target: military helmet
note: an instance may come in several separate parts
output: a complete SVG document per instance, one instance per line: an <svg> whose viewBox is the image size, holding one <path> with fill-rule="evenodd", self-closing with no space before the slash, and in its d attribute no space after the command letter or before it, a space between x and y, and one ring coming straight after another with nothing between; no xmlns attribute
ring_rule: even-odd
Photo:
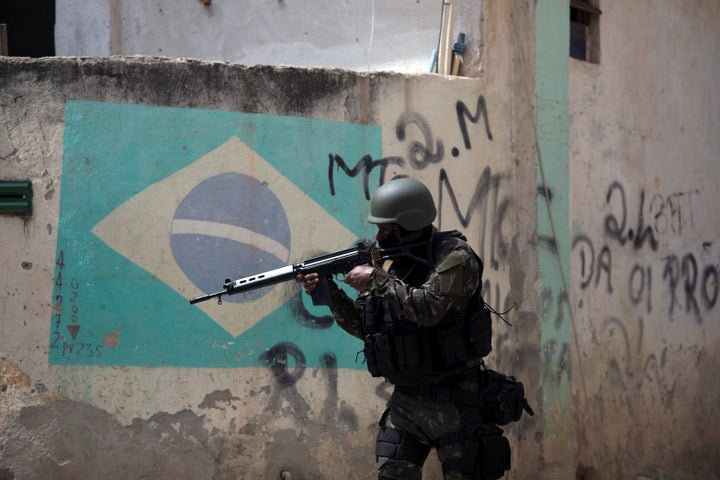
<svg viewBox="0 0 720 480"><path fill-rule="evenodd" d="M397 178L379 187L373 195L370 201L370 214L367 218L368 222L376 224L383 224L396 223L408 231L420 230L432 223L436 216L437 212L431 193L425 185L417 180L409 178Z"/></svg>

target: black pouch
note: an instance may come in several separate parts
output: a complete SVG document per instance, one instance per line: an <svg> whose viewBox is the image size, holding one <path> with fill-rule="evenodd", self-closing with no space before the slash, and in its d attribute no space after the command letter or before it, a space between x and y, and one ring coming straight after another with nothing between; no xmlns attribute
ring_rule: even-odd
<svg viewBox="0 0 720 480"><path fill-rule="evenodd" d="M474 310L468 314L466 320L468 324L470 332L470 341L474 349L477 356L484 357L488 355L492 349L492 321L490 312L485 306L481 298L478 303L476 300Z"/></svg>
<svg viewBox="0 0 720 480"><path fill-rule="evenodd" d="M508 376L488 369L485 373L486 377L486 382L480 394L483 398L481 410L487 421L500 426L505 425L511 422L518 421L521 417L524 410L531 417L535 414L525 398L524 385L511 376Z"/></svg>
<svg viewBox="0 0 720 480"><path fill-rule="evenodd" d="M460 470L467 476L471 478L488 480L501 478L507 470L511 469L511 452L508 439L502 435L502 430L493 425L477 425L468 439L463 444L462 464Z"/></svg>
<svg viewBox="0 0 720 480"><path fill-rule="evenodd" d="M507 470L511 469L511 454L509 442L507 438L503 436L486 436L480 438L480 443L481 455L483 458L481 470L482 478L495 479L501 478Z"/></svg>
<svg viewBox="0 0 720 480"><path fill-rule="evenodd" d="M390 373L390 368L393 364L392 360L391 343L391 337L387 334L374 334L365 336L364 343L365 343L364 352L367 363L367 367L370 374L375 377L386 376Z"/></svg>

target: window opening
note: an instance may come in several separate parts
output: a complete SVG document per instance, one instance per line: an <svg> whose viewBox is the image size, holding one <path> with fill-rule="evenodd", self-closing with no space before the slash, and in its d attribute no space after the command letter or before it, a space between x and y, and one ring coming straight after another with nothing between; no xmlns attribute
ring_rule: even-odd
<svg viewBox="0 0 720 480"><path fill-rule="evenodd" d="M599 63L600 57L599 26L599 18L601 11L598 7L585 0L570 0L570 56L576 59L593 63Z"/></svg>

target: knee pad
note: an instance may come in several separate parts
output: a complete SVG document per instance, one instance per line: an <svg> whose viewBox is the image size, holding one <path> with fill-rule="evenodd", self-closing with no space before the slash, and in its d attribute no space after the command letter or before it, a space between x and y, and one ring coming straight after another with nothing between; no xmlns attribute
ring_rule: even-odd
<svg viewBox="0 0 720 480"><path fill-rule="evenodd" d="M376 441L376 456L397 460L401 460L410 462L420 467L422 467L431 447L422 443L406 432L387 427L382 427L378 433Z"/></svg>

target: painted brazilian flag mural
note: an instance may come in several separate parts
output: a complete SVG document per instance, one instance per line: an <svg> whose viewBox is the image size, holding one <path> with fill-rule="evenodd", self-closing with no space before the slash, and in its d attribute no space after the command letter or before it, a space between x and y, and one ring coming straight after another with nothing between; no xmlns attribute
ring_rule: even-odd
<svg viewBox="0 0 720 480"><path fill-rule="evenodd" d="M221 290L224 281L263 272L329 252L345 249L368 235L363 231L367 204L362 178L336 174L330 185L329 158L358 159L365 155L381 157L381 128L306 118L218 111L72 101L67 104L49 361L54 364L209 367L233 367L269 365L280 353L310 367L332 362L340 368L364 368L355 358L362 345L333 324L327 307L315 307L294 281L224 298L221 306L214 300L190 305L187 298ZM378 173L372 172L371 185L379 184Z"/></svg>

